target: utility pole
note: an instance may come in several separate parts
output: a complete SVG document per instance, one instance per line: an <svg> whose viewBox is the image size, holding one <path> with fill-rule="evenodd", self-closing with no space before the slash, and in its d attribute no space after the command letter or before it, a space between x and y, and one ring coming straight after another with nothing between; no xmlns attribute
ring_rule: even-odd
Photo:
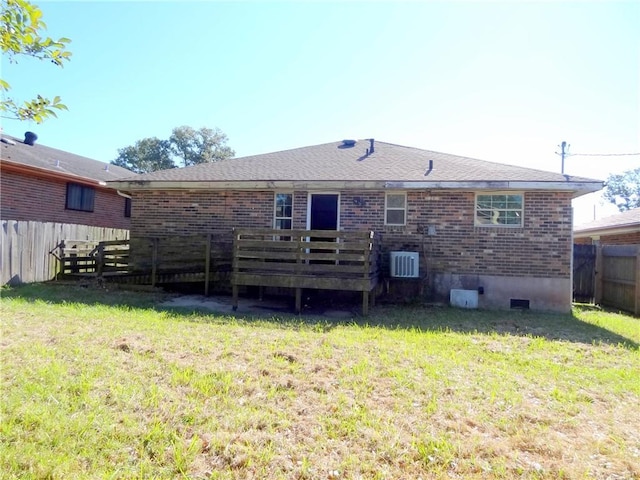
<svg viewBox="0 0 640 480"><path fill-rule="evenodd" d="M564 174L564 169L565 157L569 155L568 150L570 146L566 141L564 141L559 145L557 146L561 148L561 153L555 152L556 154L561 155L561 173Z"/></svg>

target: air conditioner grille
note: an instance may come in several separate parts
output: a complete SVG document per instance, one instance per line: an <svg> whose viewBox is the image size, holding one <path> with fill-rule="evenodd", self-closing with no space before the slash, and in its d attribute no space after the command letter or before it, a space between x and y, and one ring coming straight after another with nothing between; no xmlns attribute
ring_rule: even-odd
<svg viewBox="0 0 640 480"><path fill-rule="evenodd" d="M391 277L398 278L417 278L419 275L419 254L416 252L405 252L399 251L399 252L390 252L390 269Z"/></svg>

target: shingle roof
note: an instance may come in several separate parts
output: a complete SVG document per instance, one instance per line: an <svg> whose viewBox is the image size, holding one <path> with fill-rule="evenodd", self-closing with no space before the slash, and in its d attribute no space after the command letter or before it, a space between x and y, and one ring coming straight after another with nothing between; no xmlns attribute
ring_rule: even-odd
<svg viewBox="0 0 640 480"><path fill-rule="evenodd" d="M587 223L578 226L574 228L574 232L578 233L583 232L601 230L605 230L615 228L622 228L635 226L640 230L640 207L634 209L628 210L618 214L603 218Z"/></svg>
<svg viewBox="0 0 640 480"><path fill-rule="evenodd" d="M373 154L366 155L371 142L365 140L347 148L342 141L220 161L191 167L159 171L136 176L132 181L170 182L195 182L272 181L321 181L450 182L500 181L543 182L598 182L597 180L509 165L375 141ZM429 171L430 163L434 167Z"/></svg>
<svg viewBox="0 0 640 480"><path fill-rule="evenodd" d="M0 159L57 173L81 177L100 181L110 181L132 176L133 172L121 167L104 163L99 161L36 143L32 146L24 144L22 140L2 133L2 138L11 140L16 144L0 143Z"/></svg>

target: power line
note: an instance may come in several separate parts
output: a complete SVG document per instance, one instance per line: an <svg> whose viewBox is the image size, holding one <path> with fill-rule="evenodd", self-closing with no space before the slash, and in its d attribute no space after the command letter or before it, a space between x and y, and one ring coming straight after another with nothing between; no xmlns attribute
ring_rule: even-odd
<svg viewBox="0 0 640 480"><path fill-rule="evenodd" d="M640 153L566 153L567 156L636 156L640 155Z"/></svg>
<svg viewBox="0 0 640 480"><path fill-rule="evenodd" d="M558 146L561 150L560 152L556 151L555 153L561 157L561 173L564 174L565 159L569 157L578 156L603 157L610 157L633 156L640 156L640 153L569 153L569 149L570 145L565 141L564 141Z"/></svg>

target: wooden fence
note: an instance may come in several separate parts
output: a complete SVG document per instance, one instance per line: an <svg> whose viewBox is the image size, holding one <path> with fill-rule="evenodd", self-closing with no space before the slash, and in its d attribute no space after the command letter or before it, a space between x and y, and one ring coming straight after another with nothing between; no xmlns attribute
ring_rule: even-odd
<svg viewBox="0 0 640 480"><path fill-rule="evenodd" d="M596 263L596 280L595 299L596 303L630 312L636 315L640 315L640 245L606 245L598 247Z"/></svg>
<svg viewBox="0 0 640 480"><path fill-rule="evenodd" d="M0 234L0 257L1 285L47 281L53 279L57 273L58 263L55 257L49 254L61 241L70 239L99 241L104 240L120 240L129 238L129 230L74 224L69 224L46 222L2 220L2 230Z"/></svg>

